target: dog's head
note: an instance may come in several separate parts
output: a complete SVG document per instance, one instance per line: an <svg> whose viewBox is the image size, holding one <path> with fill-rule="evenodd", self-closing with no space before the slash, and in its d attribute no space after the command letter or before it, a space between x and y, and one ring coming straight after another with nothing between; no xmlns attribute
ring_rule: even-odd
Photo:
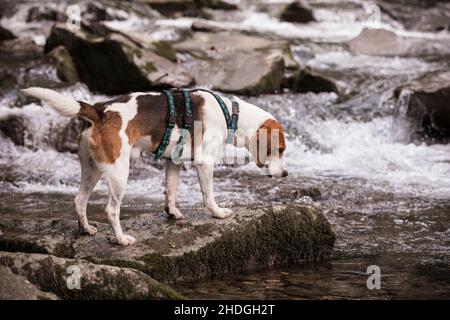
<svg viewBox="0 0 450 320"><path fill-rule="evenodd" d="M277 177L286 177L288 173L285 166L283 158L286 147L284 128L276 119L268 119L258 128L255 134L250 139L248 147L249 150L258 167L264 170L267 175Z"/></svg>

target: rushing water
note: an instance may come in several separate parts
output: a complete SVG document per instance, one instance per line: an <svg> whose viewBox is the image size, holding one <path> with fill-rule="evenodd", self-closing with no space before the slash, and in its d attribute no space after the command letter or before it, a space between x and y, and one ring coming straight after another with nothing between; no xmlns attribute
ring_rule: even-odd
<svg viewBox="0 0 450 320"><path fill-rule="evenodd" d="M427 60L422 58L375 57L349 53L331 42L350 38L358 34L364 24L352 10L339 16L325 9L319 12L319 22L301 28L289 23L282 23L262 13L254 13L250 7L225 21L215 22L225 28L264 32L288 38L314 38L314 46L303 41L293 48L297 60L318 69L342 75L339 82L352 96L342 103L334 93L308 94L287 93L249 98L242 97L275 114L286 127L288 135L287 159L289 177L278 182L259 176L254 165L250 164L236 168L220 167L216 170L215 185L218 201L229 206L239 205L296 202L321 208L336 230L337 241L332 260L323 264L312 264L247 275L238 275L196 283L179 284L177 288L191 297L206 298L450 298L450 145L431 145L409 142L410 129L402 117L402 106L393 104L391 97L393 89L410 79L431 71L448 69L447 60L435 58ZM2 197L0 216L45 216L71 215L67 210L77 189L79 178L79 165L75 154L56 152L51 146L52 137L59 134L69 120L35 104L27 104L20 108L14 106L15 92L9 92L0 100L0 119L15 113L26 118L25 146L17 146L8 139L0 136L0 193ZM163 173L160 166L145 158L134 162L123 208L124 217L162 209L163 191ZM195 174L191 169L182 172L179 196L180 207L200 204L201 197ZM155 39L175 39L179 30L190 26L191 20L181 18L174 20L158 20L159 29L149 35ZM90 209L94 220L105 221L102 207L105 201L106 187L102 181L96 188ZM62 90L64 94L71 95L77 99L93 102L108 98L93 94L84 86L79 84ZM382 273L382 290L368 290L366 269L369 265L379 265ZM111 21L109 26L136 31L146 27L150 22L130 15L125 21ZM313 185L319 188L322 195L317 201L307 197L292 198L288 191ZM383 21L381 25L404 34L409 34L390 21ZM414 36L440 39L449 35L414 33ZM36 70L48 76L48 70Z"/></svg>

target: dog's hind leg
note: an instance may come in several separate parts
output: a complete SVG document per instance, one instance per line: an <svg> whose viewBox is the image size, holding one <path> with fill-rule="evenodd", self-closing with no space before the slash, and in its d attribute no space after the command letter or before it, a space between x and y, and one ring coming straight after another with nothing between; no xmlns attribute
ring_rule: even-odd
<svg viewBox="0 0 450 320"><path fill-rule="evenodd" d="M178 187L181 164L175 164L170 160L166 160L166 166L165 201L165 210L168 215L172 218L177 219L182 219L184 218L182 214L176 207L176 195Z"/></svg>
<svg viewBox="0 0 450 320"><path fill-rule="evenodd" d="M131 245L137 240L133 237L123 233L120 223L120 208L121 202L125 193L129 172L129 157L126 159L122 158L117 160L117 162L108 169L106 173L106 178L109 191L109 199L105 210L108 216L108 218L118 243L122 245Z"/></svg>
<svg viewBox="0 0 450 320"><path fill-rule="evenodd" d="M78 152L80 160L81 168L81 182L78 194L77 195L74 200L78 218L79 228L81 233L85 233L91 235L95 235L97 231L95 227L89 225L86 214L87 204L90 196L101 175L99 170L96 165L90 157L87 147L86 141L81 138L79 145L79 150Z"/></svg>
<svg viewBox="0 0 450 320"><path fill-rule="evenodd" d="M214 164L211 162L205 161L202 163L196 165L197 172L203 196L204 204L212 213L214 217L219 218L225 218L229 217L232 213L231 209L224 208L220 208L217 204L214 198L213 183L213 176Z"/></svg>

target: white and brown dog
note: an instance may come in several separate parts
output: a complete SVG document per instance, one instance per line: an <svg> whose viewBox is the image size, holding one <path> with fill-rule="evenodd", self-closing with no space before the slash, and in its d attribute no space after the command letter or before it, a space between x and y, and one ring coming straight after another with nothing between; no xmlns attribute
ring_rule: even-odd
<svg viewBox="0 0 450 320"><path fill-rule="evenodd" d="M168 114L166 96L160 92L135 93L123 96L110 101L93 105L68 98L52 90L34 87L23 90L26 94L40 99L64 116L79 116L92 124L80 134L78 152L81 165L81 183L79 192L75 198L75 204L81 232L94 236L98 230L88 223L86 214L87 202L100 177L105 177L109 192L109 197L106 208L107 215L119 244L130 245L137 241L131 236L123 233L120 223L120 205L125 192L129 172L130 158L141 151L154 152L160 143L166 126ZM205 206L211 211L213 216L219 218L226 218L233 212L229 209L219 207L214 199L213 186L213 169L218 157L212 150L223 150L228 131L225 119L219 104L212 94L202 91L192 91L190 95L193 118L196 123L200 123L201 130L192 129L181 156L181 160L193 160L197 171ZM271 114L249 103L239 100L239 113L238 128L234 141L234 146L247 148L258 166L265 169L268 175L283 177L287 175L283 160L283 154L285 147L285 140L283 127ZM170 160L172 152L179 139L179 129L183 125L181 117L177 117L176 126L172 132L170 143L165 151L166 165L166 181L165 204L167 213L174 218L182 220L183 216L176 206L175 200L181 164ZM182 94L175 92L174 97L177 114L184 114L184 102ZM232 102L224 96L223 100L231 115Z"/></svg>

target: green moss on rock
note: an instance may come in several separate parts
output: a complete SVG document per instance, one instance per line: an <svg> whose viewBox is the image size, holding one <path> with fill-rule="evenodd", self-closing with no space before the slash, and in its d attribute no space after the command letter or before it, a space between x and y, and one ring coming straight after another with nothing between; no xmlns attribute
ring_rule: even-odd
<svg viewBox="0 0 450 320"><path fill-rule="evenodd" d="M312 208L302 207L300 213L298 208L288 207L279 211L270 209L258 219L244 223L224 232L220 238L208 244L196 251L187 252L181 255L164 255L157 253L146 254L140 258L145 264L138 267L142 271L161 281L173 282L197 280L203 278L219 276L229 273L268 269L273 267L308 261L321 261L330 256L336 238L324 216Z"/></svg>
<svg viewBox="0 0 450 320"><path fill-rule="evenodd" d="M155 45L155 50L158 55L163 57L173 62L177 62L176 52L175 51L171 45L166 41L156 41L158 42L153 42L154 47Z"/></svg>

